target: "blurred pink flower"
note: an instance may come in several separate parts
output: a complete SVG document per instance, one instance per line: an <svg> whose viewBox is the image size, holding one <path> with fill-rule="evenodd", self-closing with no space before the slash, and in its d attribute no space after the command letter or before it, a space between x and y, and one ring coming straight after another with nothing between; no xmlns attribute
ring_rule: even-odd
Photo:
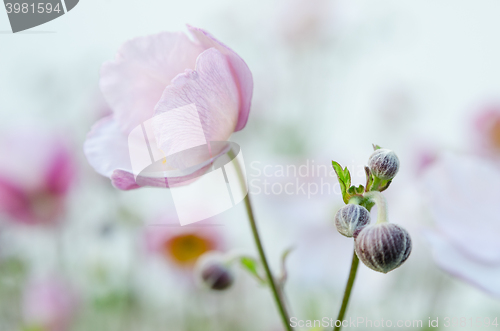
<svg viewBox="0 0 500 331"><path fill-rule="evenodd" d="M128 151L128 134L135 128L155 116L183 106L192 104L196 106L207 142L216 141L226 141L233 132L243 129L248 119L253 88L252 74L244 61L233 51L204 30L187 26L195 41L190 40L183 32L176 33L166 32L134 39L127 42L122 46L115 59L104 64L101 69L100 86L104 96L113 112L111 116L103 118L94 125L85 142L84 150L89 162L97 172L111 179L114 186L123 190L134 189L143 186L169 187L174 183L183 181L201 174L208 168L215 157L211 155L201 162L185 176L174 178L167 175L169 179L140 176L135 181ZM182 129L175 130L170 123L164 123L160 128L162 141L189 141L193 125L186 114L183 118L178 119Z"/></svg>
<svg viewBox="0 0 500 331"><path fill-rule="evenodd" d="M310 46L315 43L326 42L346 28L355 21L357 14L357 10L356 5L349 1L339 0L283 0L277 2L276 15L275 20L276 24L276 28L284 40L291 45L301 47Z"/></svg>
<svg viewBox="0 0 500 331"><path fill-rule="evenodd" d="M27 326L37 330L39 329L49 331L62 331L69 330L71 322L77 308L77 299L75 293L71 290L67 284L56 278L41 280L28 285L25 291L23 299L23 311L24 321Z"/></svg>
<svg viewBox="0 0 500 331"><path fill-rule="evenodd" d="M211 227L181 227L174 225L163 224L148 229L145 234L145 241L148 252L166 258L172 265L181 269L192 269L198 258L207 252L217 250L222 250L224 246L221 234Z"/></svg>
<svg viewBox="0 0 500 331"><path fill-rule="evenodd" d="M426 234L430 242L436 263L446 271L453 275L465 280L490 293L500 296L500 223L500 193L498 189L500 185L500 171L492 164L486 160L471 156L458 156L449 154L444 156L433 165L425 174L423 181L423 192L428 199L429 206L437 227Z"/></svg>
<svg viewBox="0 0 500 331"><path fill-rule="evenodd" d="M0 213L4 214L14 221L26 224L56 224L64 209L66 195L75 176L75 170L71 153L68 146L63 142L63 138L55 135L33 129L21 129L13 132L3 134L0 138L0 155L2 155L0 162Z"/></svg>
<svg viewBox="0 0 500 331"><path fill-rule="evenodd" d="M480 154L496 158L500 158L500 104L495 105L491 105L487 107L482 111L476 115L474 122L476 145Z"/></svg>

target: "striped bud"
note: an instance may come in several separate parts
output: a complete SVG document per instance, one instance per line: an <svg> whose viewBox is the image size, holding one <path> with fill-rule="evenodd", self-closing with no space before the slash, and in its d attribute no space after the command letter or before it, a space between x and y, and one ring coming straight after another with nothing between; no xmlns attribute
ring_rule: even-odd
<svg viewBox="0 0 500 331"><path fill-rule="evenodd" d="M233 284L234 280L233 274L225 261L225 257L220 253L216 252L208 252L199 258L195 267L195 273L199 282L203 287L219 291L228 289Z"/></svg>
<svg viewBox="0 0 500 331"><path fill-rule="evenodd" d="M353 204L348 204L337 211L335 218L335 224L337 229L339 233L347 237L352 237L356 232L361 230L364 227L370 222L370 213L366 208L359 205Z"/></svg>
<svg viewBox="0 0 500 331"><path fill-rule="evenodd" d="M373 175L383 180L390 180L395 177L399 169L400 162L396 154L392 150L386 149L377 149L369 158L368 165Z"/></svg>
<svg viewBox="0 0 500 331"><path fill-rule="evenodd" d="M368 267L379 272L386 273L400 266L406 261L410 254L412 249L412 242L409 233L399 225L391 223L381 223L365 227L359 232L355 238L355 251L361 261Z"/></svg>

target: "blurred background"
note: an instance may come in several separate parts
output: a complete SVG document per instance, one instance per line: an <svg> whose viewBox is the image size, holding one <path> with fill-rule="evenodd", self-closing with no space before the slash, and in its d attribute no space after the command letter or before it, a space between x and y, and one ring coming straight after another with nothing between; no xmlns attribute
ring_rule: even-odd
<svg viewBox="0 0 500 331"><path fill-rule="evenodd" d="M500 263L492 264L491 286L479 286L469 277L441 269L426 234L435 230L437 221L426 200L429 191L423 184L427 169L446 152L477 156L500 172L500 46L498 42L500 1L365 1L351 0L153 1L83 0L69 14L24 32L12 34L6 12L0 9L0 330L35 331L98 330L108 331L282 330L270 292L235 265L235 284L228 290L217 294L197 286L192 265L207 250L256 255L243 204L194 226L180 227L169 190L146 188L125 192L114 189L109 180L97 174L87 163L81 147L93 123L110 112L98 88L100 64L114 58L121 44L132 38L164 31L187 31L185 23L205 29L236 51L247 63L254 76L254 94L247 128L231 136L243 149L256 216L270 262L278 275L282 252L294 246L288 261L287 299L293 316L302 319L336 318L352 258L352 241L338 234L333 223L334 214L343 204L331 165L332 159L351 169L354 184L364 184L364 168L374 143L397 151L402 169L387 192L390 220L407 228L415 242L412 255L402 267L384 276L361 265L347 316L373 319L422 320L425 327L429 318L493 318L500 316ZM305 174L281 173L287 167L302 168ZM292 182L293 194L278 189ZM490 221L500 221L500 216L492 215ZM467 329L484 329L470 324Z"/></svg>

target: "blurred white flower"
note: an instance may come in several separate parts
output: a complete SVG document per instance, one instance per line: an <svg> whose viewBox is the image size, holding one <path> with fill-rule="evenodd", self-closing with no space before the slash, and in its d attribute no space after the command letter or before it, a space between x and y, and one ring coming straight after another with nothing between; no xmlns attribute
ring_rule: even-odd
<svg viewBox="0 0 500 331"><path fill-rule="evenodd" d="M500 222L500 190L500 172L493 164L486 160L471 156L461 156L446 154L428 170L423 178L423 193L428 199L428 204L436 225L435 229L426 233L432 248L435 261L440 267L452 275L462 279L496 296L500 296Z"/></svg>

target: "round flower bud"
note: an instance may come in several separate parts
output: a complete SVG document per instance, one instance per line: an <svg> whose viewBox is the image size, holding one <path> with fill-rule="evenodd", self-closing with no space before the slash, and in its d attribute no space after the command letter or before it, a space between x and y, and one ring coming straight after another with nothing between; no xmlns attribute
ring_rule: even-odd
<svg viewBox="0 0 500 331"><path fill-rule="evenodd" d="M360 230L367 225L370 221L370 214L368 210L364 207L359 205L349 204L339 209L335 216L335 224L337 229L339 233L347 237L353 237L356 231Z"/></svg>
<svg viewBox="0 0 500 331"><path fill-rule="evenodd" d="M370 156L368 161L368 165L373 175L383 180L390 180L395 177L399 169L400 162L396 154L392 150L386 149L378 149Z"/></svg>
<svg viewBox="0 0 500 331"><path fill-rule="evenodd" d="M355 237L355 251L361 261L368 267L379 272L386 273L400 266L406 261L410 254L412 249L412 242L409 233L399 225L390 223L381 223L363 228Z"/></svg>
<svg viewBox="0 0 500 331"><path fill-rule="evenodd" d="M229 268L224 260L224 257L220 253L214 252L209 252L200 257L196 265L195 272L199 283L204 287L214 290L218 290L218 291L227 289L234 283L234 277L232 272Z"/></svg>

